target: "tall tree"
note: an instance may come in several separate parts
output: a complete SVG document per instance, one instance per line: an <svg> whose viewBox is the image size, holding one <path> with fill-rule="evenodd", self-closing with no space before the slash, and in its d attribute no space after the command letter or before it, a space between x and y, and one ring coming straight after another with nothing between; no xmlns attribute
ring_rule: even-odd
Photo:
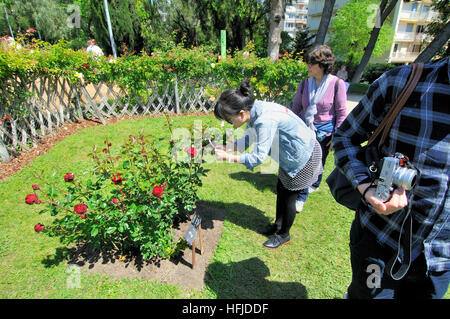
<svg viewBox="0 0 450 319"><path fill-rule="evenodd" d="M136 4L137 0L108 0L109 5L108 5L115 41L118 47L118 51L121 52L121 44L124 43L131 51L135 50L140 51L143 46L143 40L140 28L141 27L138 15L136 11ZM103 1L90 0L91 15L95 38L107 54L112 52L109 36L104 5Z"/></svg>
<svg viewBox="0 0 450 319"><path fill-rule="evenodd" d="M330 33L330 39L328 43L332 48L338 59L347 61L347 63L352 64L359 63L364 54L364 51L370 37L370 33L373 29L373 24L376 14L379 2L374 0L350 0L341 7L332 21L333 28ZM393 28L386 20L379 32L378 37L372 52L373 57L380 56L386 52L391 46L394 34Z"/></svg>
<svg viewBox="0 0 450 319"><path fill-rule="evenodd" d="M281 23L283 11L283 0L271 0L270 24L269 36L268 49L268 56L275 62L278 58L280 45L282 41L281 36L281 27L282 27Z"/></svg>
<svg viewBox="0 0 450 319"><path fill-rule="evenodd" d="M324 44L329 25L333 12L335 1L336 0L325 0L324 7L322 13L322 15L319 26L316 36L314 45L319 45Z"/></svg>
<svg viewBox="0 0 450 319"><path fill-rule="evenodd" d="M438 13L438 15L432 22L428 24L425 31L431 38L435 38L441 33L445 26L450 20L450 6L447 0L433 0L432 7L434 11ZM436 54L440 57L445 57L450 56L450 45L448 40L439 50Z"/></svg>
<svg viewBox="0 0 450 319"><path fill-rule="evenodd" d="M57 0L36 0L32 1L22 0L15 0L13 1L2 1L8 10L9 19L14 33L24 33L27 29L31 27L37 30L43 40L50 42L55 42L61 39L69 39L68 35L70 30L66 21L68 16L63 7ZM4 23L0 23L2 26L2 33L9 34L9 30L4 28L8 25ZM1 6L1 15L4 19L4 10Z"/></svg>
<svg viewBox="0 0 450 319"><path fill-rule="evenodd" d="M359 82L363 73L365 68L369 61L376 44L381 28L383 24L399 1L397 0L382 0L376 14L374 26L371 32L371 35L367 45L364 49L364 53L356 69L352 78L351 82Z"/></svg>
<svg viewBox="0 0 450 319"><path fill-rule="evenodd" d="M295 57L304 57L304 53L312 46L311 41L315 36L310 34L307 28L305 28L305 29L297 31L295 38L294 37L293 53Z"/></svg>
<svg viewBox="0 0 450 319"><path fill-rule="evenodd" d="M441 31L434 39L426 48L416 59L414 62L416 63L421 62L425 62L430 61L433 56L443 47L445 43L449 41L450 35L450 22L448 22Z"/></svg>

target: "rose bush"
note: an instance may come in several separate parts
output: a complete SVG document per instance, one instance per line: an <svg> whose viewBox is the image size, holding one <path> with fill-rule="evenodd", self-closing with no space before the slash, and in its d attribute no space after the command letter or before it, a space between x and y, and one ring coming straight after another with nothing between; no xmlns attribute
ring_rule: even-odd
<svg viewBox="0 0 450 319"><path fill-rule="evenodd" d="M38 205L42 207L39 214L49 213L54 217L52 225L37 224L33 227L35 231L58 237L64 243L92 243L94 248L113 249L123 252L131 251L140 253L144 259L159 258L167 258L176 252L179 243L175 242L172 227L175 221L186 219L195 209L198 200L197 191L201 183L201 176L207 175L200 160L194 161L194 155L202 151L171 141L167 142L167 151L159 150L152 139L141 131L137 136L130 135L116 154L112 147L112 143L105 139L103 147L95 146L90 154L95 164L92 174L86 181L80 181L76 173L70 172L61 177L64 181L65 189L59 189L52 185L43 186L46 181L32 185L33 193L26 195L25 202L30 205ZM171 155L187 147L187 160L175 161Z"/></svg>

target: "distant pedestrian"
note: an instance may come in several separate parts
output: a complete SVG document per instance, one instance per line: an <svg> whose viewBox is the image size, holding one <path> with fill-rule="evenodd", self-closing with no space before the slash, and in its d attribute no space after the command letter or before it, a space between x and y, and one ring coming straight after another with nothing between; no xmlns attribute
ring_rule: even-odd
<svg viewBox="0 0 450 319"><path fill-rule="evenodd" d="M97 44L94 38L90 40L89 39L87 43L87 47L86 51L94 55L95 56L102 56L104 55L102 50Z"/></svg>
<svg viewBox="0 0 450 319"><path fill-rule="evenodd" d="M348 78L348 72L346 70L346 66L347 65L343 64L340 69L337 73L336 76L340 78L344 81L346 86L346 89L347 91L350 84L347 80Z"/></svg>

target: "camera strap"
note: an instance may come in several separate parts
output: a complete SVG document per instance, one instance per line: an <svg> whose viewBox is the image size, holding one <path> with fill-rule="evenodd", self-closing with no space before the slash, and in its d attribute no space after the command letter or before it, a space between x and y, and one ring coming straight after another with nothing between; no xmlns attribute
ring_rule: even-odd
<svg viewBox="0 0 450 319"><path fill-rule="evenodd" d="M397 251L393 258L388 262L387 267L390 276L395 280L399 280L403 278L409 270L412 260L411 261L412 239L412 224L411 205L412 201L410 199L409 201L405 217L400 228ZM401 249L403 245L403 260L400 259ZM400 266L394 273L394 269L396 266L399 262Z"/></svg>

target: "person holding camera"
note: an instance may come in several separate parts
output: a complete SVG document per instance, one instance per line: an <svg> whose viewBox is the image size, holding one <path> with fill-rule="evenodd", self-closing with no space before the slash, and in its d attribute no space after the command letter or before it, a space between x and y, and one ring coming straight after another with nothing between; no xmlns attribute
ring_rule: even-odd
<svg viewBox="0 0 450 319"><path fill-rule="evenodd" d="M299 191L307 189L314 183L323 171L321 161L321 147L315 136L314 132L296 115L286 107L276 103L254 100L248 80L244 80L238 89L229 89L222 93L214 109L214 113L217 118L224 120L238 128L245 124L248 126L245 135L234 143L234 148L246 149L254 143L254 150L240 155L229 152L224 146L215 146L216 159L245 164L247 168L252 170L263 162L269 156L279 163L276 206L276 217L275 222L265 226L258 232L271 237L263 243L264 247L274 249L290 241L290 229L296 217L296 211L295 204Z"/></svg>
<svg viewBox="0 0 450 319"><path fill-rule="evenodd" d="M335 151L335 164L362 195L364 200L356 211L350 232L350 253L352 272L352 279L346 294L348 298L394 298L403 299L442 298L448 289L450 278L450 204L449 198L450 172L450 112L449 57L430 63L426 63L418 83L393 123L386 139L379 149L380 159L384 158L380 175L374 183L370 180L368 169L356 155L368 138L380 123L405 86L412 69L411 65L398 67L385 73L371 85L366 94L334 134L332 144ZM412 224L410 236L402 236L407 226L404 222L408 216ZM392 266L399 261L404 274L400 277L393 276L398 272ZM407 256L411 262L406 265Z"/></svg>

